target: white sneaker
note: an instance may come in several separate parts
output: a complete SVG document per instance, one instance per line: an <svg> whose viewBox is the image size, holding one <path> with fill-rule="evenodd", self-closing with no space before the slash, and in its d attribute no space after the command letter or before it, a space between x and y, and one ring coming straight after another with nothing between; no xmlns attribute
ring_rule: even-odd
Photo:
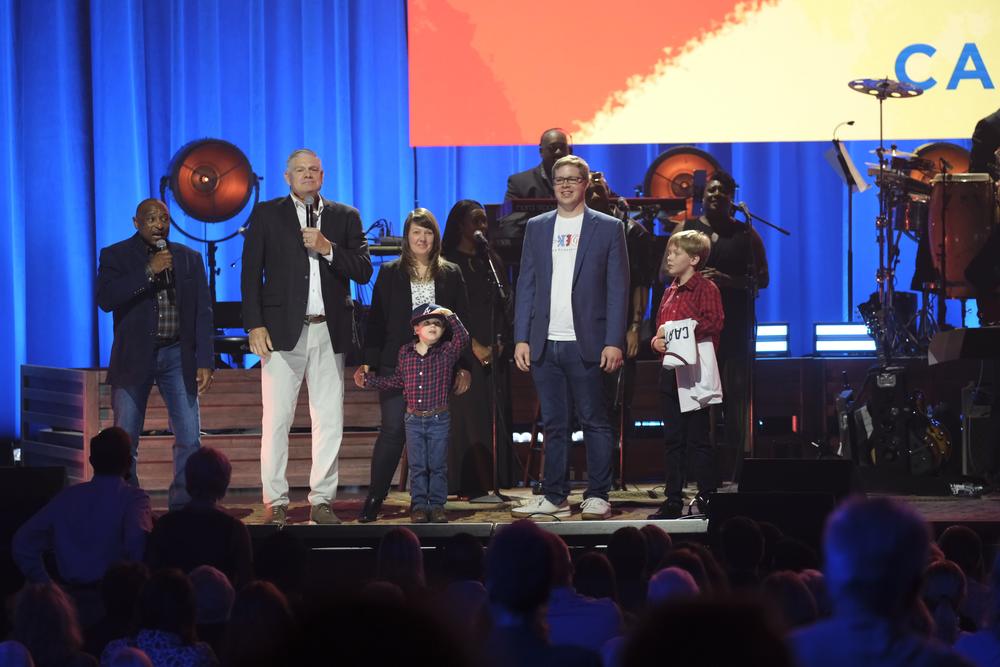
<svg viewBox="0 0 1000 667"><path fill-rule="evenodd" d="M552 503L543 496L536 496L519 506L511 509L511 515L516 518L523 518L542 519L550 517L555 518L566 518L571 516L571 510L568 502L566 501L558 505Z"/></svg>
<svg viewBox="0 0 1000 667"><path fill-rule="evenodd" d="M608 519L611 515L611 507L609 502L599 497L590 497L583 500L580 506L583 520L601 520Z"/></svg>

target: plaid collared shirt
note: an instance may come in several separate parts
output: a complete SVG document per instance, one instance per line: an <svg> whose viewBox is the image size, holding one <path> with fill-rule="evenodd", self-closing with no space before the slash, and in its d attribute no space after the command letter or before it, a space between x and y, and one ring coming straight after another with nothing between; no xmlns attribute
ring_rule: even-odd
<svg viewBox="0 0 1000 667"><path fill-rule="evenodd" d="M382 390L402 388L407 406L410 410L429 411L447 408L453 380L455 364L464 348L469 343L469 334L457 316L453 314L445 318L452 333L452 339L433 345L424 356L415 350L415 342L407 343L400 348L395 373L391 376L380 377L371 373L365 374L365 384Z"/></svg>
<svg viewBox="0 0 1000 667"><path fill-rule="evenodd" d="M169 283L166 278L166 270L157 274L150 274L151 289L154 294L158 316L157 331L157 342L175 342L179 333L179 312L176 301L175 285L172 279ZM152 247L148 249L150 255L157 253L157 248ZM170 271L171 279L174 271Z"/></svg>
<svg viewBox="0 0 1000 667"><path fill-rule="evenodd" d="M724 321L724 313L719 289L713 282L705 278L697 272L682 286L676 278L664 293L659 306L656 321L656 330L666 322L690 318L696 321L695 336L697 340L705 340L711 338L717 351L719 344L719 340Z"/></svg>

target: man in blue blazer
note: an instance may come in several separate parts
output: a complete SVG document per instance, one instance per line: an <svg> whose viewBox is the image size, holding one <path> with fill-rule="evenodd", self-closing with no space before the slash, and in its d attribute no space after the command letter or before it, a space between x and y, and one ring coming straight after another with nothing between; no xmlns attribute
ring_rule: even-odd
<svg viewBox="0 0 1000 667"><path fill-rule="evenodd" d="M577 156L565 156L554 163L552 176L558 209L531 219L526 227L515 306L515 362L522 371L531 371L541 405L546 454L542 495L511 511L515 517L569 517L567 461L573 407L584 431L588 465L588 484L581 507L583 519L604 519L610 516L608 497L611 481L612 430L608 421L601 372L612 373L622 366L629 281L626 245L621 221L586 207L585 198L590 176L589 165Z"/></svg>
<svg viewBox="0 0 1000 667"><path fill-rule="evenodd" d="M169 488L168 502L171 509L179 508L189 501L183 469L189 456L200 447L200 421L198 396L211 386L214 365L212 310L205 269L200 253L182 245L168 243L170 219L166 206L157 199L146 199L139 204L133 222L136 232L132 237L103 249L100 254L97 284L97 303L102 310L113 313L114 335L107 379L112 388L112 404L116 426L123 428L131 439L132 453L131 484L139 485L136 469L139 438L144 422L147 401L154 380L167 407L171 428L174 434L174 478Z"/></svg>

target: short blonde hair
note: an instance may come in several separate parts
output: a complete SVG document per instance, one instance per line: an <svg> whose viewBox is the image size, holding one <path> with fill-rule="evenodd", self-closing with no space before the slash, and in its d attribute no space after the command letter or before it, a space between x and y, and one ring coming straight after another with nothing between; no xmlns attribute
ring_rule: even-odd
<svg viewBox="0 0 1000 667"><path fill-rule="evenodd" d="M668 246L677 246L690 256L699 258L698 264L699 268L704 266L708 259L711 251L711 241L709 237L702 232L695 230L684 230L673 234L669 237Z"/></svg>
<svg viewBox="0 0 1000 667"><path fill-rule="evenodd" d="M574 166L579 170L579 174L585 181L589 181L590 177L590 171L588 163L583 159L575 155L566 155L556 161L553 165L550 177L553 178L557 169L564 166Z"/></svg>

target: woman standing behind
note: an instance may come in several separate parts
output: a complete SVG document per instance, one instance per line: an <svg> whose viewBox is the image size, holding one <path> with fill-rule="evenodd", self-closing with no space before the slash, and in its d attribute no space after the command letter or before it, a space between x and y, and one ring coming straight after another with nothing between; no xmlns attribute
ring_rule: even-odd
<svg viewBox="0 0 1000 667"><path fill-rule="evenodd" d="M355 371L355 383L367 372L376 372L380 376L390 376L394 373L400 347L412 339L413 331L410 321L412 309L419 304L435 303L451 310L464 319L468 311L468 297L459 267L441 258L441 236L436 218L428 209L417 208L408 215L404 224L401 258L381 265L373 290L364 343L364 364ZM381 425L372 456L370 484L359 521L363 523L375 521L387 494L405 443L404 418L406 407L402 390L380 391ZM469 371L462 369L456 373L455 392L460 394L469 388Z"/></svg>
<svg viewBox="0 0 1000 667"><path fill-rule="evenodd" d="M449 490L459 495L474 498L492 490L492 452L491 375L495 374L497 394L497 449L499 486L505 487L511 484L511 412L508 364L510 346L510 292L503 265L496 253L478 248L475 232L487 233L486 212L480 203L472 200L459 200L450 211L442 243L442 255L460 268L469 294L469 309L463 320L472 338L471 347L478 363L470 365L472 379L469 392L452 398L452 418L448 468L449 472ZM492 260L508 297L507 303L502 303L491 280L487 253ZM500 335L501 344L495 361L490 338L495 335ZM493 324L491 328L491 304L493 300Z"/></svg>

